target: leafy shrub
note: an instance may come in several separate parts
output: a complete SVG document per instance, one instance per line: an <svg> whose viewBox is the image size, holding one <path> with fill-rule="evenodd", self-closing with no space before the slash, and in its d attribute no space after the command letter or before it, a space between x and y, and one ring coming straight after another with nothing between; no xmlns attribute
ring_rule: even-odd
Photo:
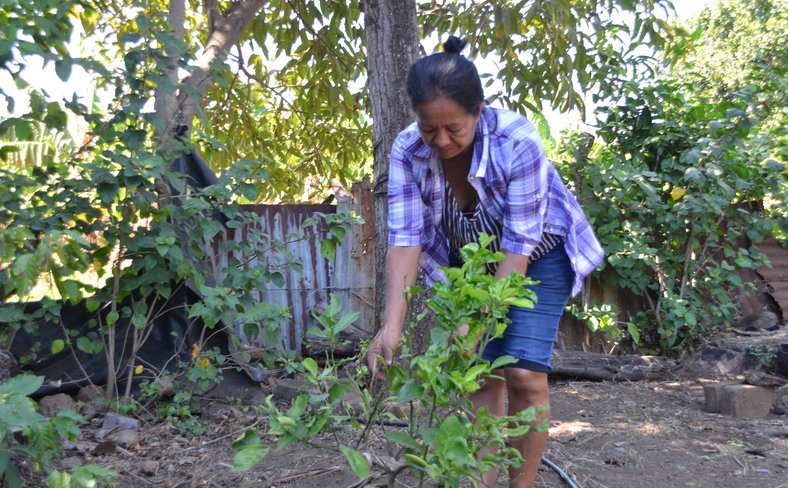
<svg viewBox="0 0 788 488"><path fill-rule="evenodd" d="M82 417L73 411L66 410L58 412L56 417L47 420L37 412L35 402L28 397L43 385L43 377L27 375L19 375L0 384L0 485L12 488L23 486L20 471L14 463L16 458L29 458L36 470L50 471L53 458L60 453L63 440L76 440L80 433L78 424L84 421ZM77 467L72 474L54 471L49 476L48 486L53 487L71 488L95 486L97 479L109 484L115 484L117 474L94 465Z"/></svg>
<svg viewBox="0 0 788 488"><path fill-rule="evenodd" d="M360 479L369 475L372 456L362 451L371 425L381 420L406 423L402 430L389 430L385 436L400 447L397 466L384 466L391 484L399 473L408 470L450 486L458 486L462 478L479 479L481 474L494 467L499 468L522 462L518 451L507 448L506 439L523 435L533 428L544 429L546 425L536 425L537 409L529 408L513 416L493 416L485 409L476 411L467 397L480 388L480 382L495 369L514 361L511 357L500 358L493 365L479 357L489 340L502 334L506 326L506 314L510 305L532 307L532 293L523 287L530 281L518 274L499 280L486 273L486 264L503 259L502 253L493 253L486 248L492 238L483 238L481 244L470 244L461 250L466 263L460 268L446 268L447 282L436 283L427 304L436 314L427 352L415 354L405 338L397 363L387 367L388 387L376 391L363 388L367 367L356 368L353 374L342 374L343 368L360 358L335 359L331 350L339 344L339 333L357 317L357 313L341 314L341 303L335 297L318 320L320 327L310 332L328 339L330 346L321 369L313 358L287 363L289 369L302 375L313 388L301 394L286 408L280 408L269 398L260 409L269 423L264 433L247 430L232 446L237 452L234 465L235 470L247 469L261 460L272 450L297 442L308 442L322 431L343 432L356 441L336 446ZM393 418L391 413L381 413L381 407L390 401L402 405L407 414L404 419ZM346 409L343 401L352 391L357 395L358 411ZM457 336L460 324L469 324L467 336ZM495 452L479 457L478 453L485 447L497 448ZM408 294L423 292L413 287Z"/></svg>

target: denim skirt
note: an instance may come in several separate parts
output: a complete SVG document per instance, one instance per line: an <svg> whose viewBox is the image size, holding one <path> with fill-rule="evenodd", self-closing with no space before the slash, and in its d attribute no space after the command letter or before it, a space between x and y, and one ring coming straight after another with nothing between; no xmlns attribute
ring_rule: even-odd
<svg viewBox="0 0 788 488"><path fill-rule="evenodd" d="M500 356L512 356L518 361L507 366L548 373L552 370L550 359L561 316L571 294L574 278L574 273L563 243L560 243L538 260L528 265L526 276L540 283L527 287L536 293L536 301L533 308L511 307L508 316L510 321L502 337L491 340L482 353L482 358L492 362Z"/></svg>

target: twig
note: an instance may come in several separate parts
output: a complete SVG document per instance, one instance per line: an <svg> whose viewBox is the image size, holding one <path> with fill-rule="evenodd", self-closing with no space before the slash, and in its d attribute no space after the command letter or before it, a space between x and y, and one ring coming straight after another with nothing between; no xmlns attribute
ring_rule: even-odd
<svg viewBox="0 0 788 488"><path fill-rule="evenodd" d="M336 471L342 468L338 467L334 467L325 469L319 469L302 473L300 473L272 480L267 481L264 485L266 487L270 487L279 483L283 483L291 481L298 479L302 479L316 476Z"/></svg>
<svg viewBox="0 0 788 488"><path fill-rule="evenodd" d="M227 438L235 436L240 433L250 429L258 425L262 420L262 418L258 418L254 423L249 426L236 431L214 439L207 441L201 442L200 447L208 445L219 441Z"/></svg>
<svg viewBox="0 0 788 488"><path fill-rule="evenodd" d="M137 475L130 471L125 471L125 474L127 474L143 482L148 485L153 485L153 483Z"/></svg>
<svg viewBox="0 0 788 488"><path fill-rule="evenodd" d="M378 477L377 475L370 475L365 478L359 481L348 486L347 488L362 488L367 485L375 479L379 478Z"/></svg>

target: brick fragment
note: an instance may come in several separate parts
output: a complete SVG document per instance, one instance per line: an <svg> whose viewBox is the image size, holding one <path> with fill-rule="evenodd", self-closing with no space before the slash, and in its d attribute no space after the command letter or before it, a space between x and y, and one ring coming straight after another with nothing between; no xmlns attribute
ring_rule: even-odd
<svg viewBox="0 0 788 488"><path fill-rule="evenodd" d="M734 385L739 383L731 381L722 381L709 384L703 385L705 403L704 404L704 411L712 413L720 413L723 390L726 386Z"/></svg>
<svg viewBox="0 0 788 488"><path fill-rule="evenodd" d="M764 418L769 415L774 398L774 388L770 387L740 384L741 385L728 385L723 388L722 398L720 403L721 413L732 416L736 418Z"/></svg>

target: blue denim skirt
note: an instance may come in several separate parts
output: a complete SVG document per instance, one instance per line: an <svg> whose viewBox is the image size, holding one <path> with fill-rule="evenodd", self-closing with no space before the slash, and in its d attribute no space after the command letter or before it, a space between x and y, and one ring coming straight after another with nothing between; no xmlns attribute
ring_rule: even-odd
<svg viewBox="0 0 788 488"><path fill-rule="evenodd" d="M491 340L482 353L482 358L491 362L502 356L512 356L518 361L507 366L548 373L552 370L550 359L560 319L573 288L574 272L562 242L538 260L528 265L526 276L541 283L527 287L536 293L536 302L532 308L511 307L508 316L510 322L502 337Z"/></svg>

